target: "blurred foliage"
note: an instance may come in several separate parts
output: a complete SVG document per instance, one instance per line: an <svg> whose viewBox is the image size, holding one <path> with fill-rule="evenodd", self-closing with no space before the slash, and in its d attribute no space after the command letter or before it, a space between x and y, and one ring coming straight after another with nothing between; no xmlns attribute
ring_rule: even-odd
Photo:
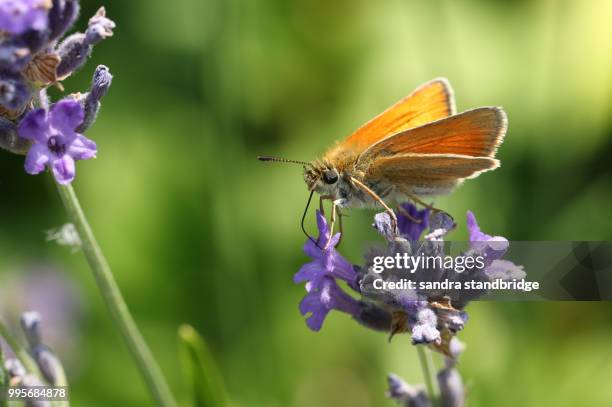
<svg viewBox="0 0 612 407"><path fill-rule="evenodd" d="M227 397L223 381L213 356L202 337L190 325L184 324L179 327L178 333L180 350L184 369L187 380L191 383L191 397L193 405L199 407L224 407L228 405Z"/></svg>
<svg viewBox="0 0 612 407"><path fill-rule="evenodd" d="M97 47L87 67L64 83L69 91L85 91L96 64L108 64L115 78L96 125L87 134L99 144L99 159L79 165L75 186L133 312L176 392L185 400L189 389L182 378L175 336L176 328L185 321L202 333L220 367L234 406L391 406L384 398L385 374L392 370L413 383L422 381L416 354L406 337L397 337L388 345L385 335L369 332L342 315L331 314L320 334L308 331L296 308L304 288L292 285L291 276L306 259L301 250L304 237L297 226L307 197L299 167L266 165L254 160L257 154L271 154L309 160L424 81L446 75L454 86L459 110L485 105L503 105L509 114L509 132L499 154L503 167L467 183L452 195L435 201L459 220L472 208L484 230L516 240L612 240L612 225L607 218L612 196L612 47L611 2L605 0L477 1L340 1L134 0L106 2L107 12L118 24L114 37ZM470 406L600 406L612 404L608 373L612 367L612 311L608 303L480 303L469 306L470 322L460 336L469 346L459 367L469 387ZM0 273L19 273L33 263L62 265L65 275L82 288L87 308L78 328L83 335L66 356L74 406L140 406L150 404L142 382L108 316L82 256L44 242L44 230L61 225L66 219L49 176L30 177L23 172L23 158L2 152L0 171L2 226L0 230ZM369 228L372 212L352 211L346 223L343 252L357 264L366 242L377 238ZM83 0L83 17L91 16L102 1ZM455 239L465 239L465 228L457 229Z"/></svg>

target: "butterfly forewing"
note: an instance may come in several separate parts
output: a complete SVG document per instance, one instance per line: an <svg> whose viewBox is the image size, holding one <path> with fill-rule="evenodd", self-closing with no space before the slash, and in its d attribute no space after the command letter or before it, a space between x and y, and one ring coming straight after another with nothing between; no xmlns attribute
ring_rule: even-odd
<svg viewBox="0 0 612 407"><path fill-rule="evenodd" d="M445 78L438 78L424 84L407 96L365 124L331 150L326 157L332 159L336 156L342 156L348 152L352 155L358 155L373 144L387 137L402 131L453 115L455 111L455 106L453 93L449 83Z"/></svg>

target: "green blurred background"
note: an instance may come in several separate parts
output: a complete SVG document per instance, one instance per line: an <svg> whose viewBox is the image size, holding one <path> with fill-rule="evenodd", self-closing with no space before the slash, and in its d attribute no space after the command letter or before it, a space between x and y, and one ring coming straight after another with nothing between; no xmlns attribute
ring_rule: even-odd
<svg viewBox="0 0 612 407"><path fill-rule="evenodd" d="M299 221L307 196L299 166L266 165L254 160L259 153L309 160L424 81L446 75L455 89L459 111L483 105L502 105L509 114L509 132L499 154L503 165L435 203L460 219L472 208L485 231L515 240L612 240L610 216L612 193L612 1L339 1L133 0L105 2L109 16L118 23L115 36L97 47L87 67L64 83L68 91L85 91L96 64L108 64L115 78L98 120L87 135L98 142L99 159L79 164L75 186L133 312L181 402L187 397L177 352L176 328L184 321L194 325L205 337L218 361L234 406L392 406L384 397L386 372L396 372L412 383L422 382L415 351L407 337L396 337L389 345L385 334L369 332L343 315L331 313L320 333L309 332L296 308L305 290L292 283L292 276L306 260ZM469 306L470 321L459 337L468 345L459 368L468 386L470 406L612 406L612 308L610 303L477 303ZM61 327L53 344L66 364L75 406L140 406L152 404L119 335L115 332L82 255L45 241L43 232L67 221L50 176L31 177L22 172L23 157L1 153L0 287L53 267L55 279L66 280L77 299L69 304L70 327ZM343 253L357 264L366 243L377 238L370 228L372 212L354 210L346 220ZM103 2L85 0L79 30ZM12 312L19 308L21 294L13 290ZM453 238L465 239L465 228L458 228ZM23 297L36 294L22 283Z"/></svg>

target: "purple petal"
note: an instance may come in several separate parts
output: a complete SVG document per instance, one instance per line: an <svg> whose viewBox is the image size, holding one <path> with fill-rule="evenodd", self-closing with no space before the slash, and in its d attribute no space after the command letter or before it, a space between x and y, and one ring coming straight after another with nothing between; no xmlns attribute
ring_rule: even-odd
<svg viewBox="0 0 612 407"><path fill-rule="evenodd" d="M18 131L20 137L28 139L33 141L37 141L46 145L49 132L49 128L47 120L45 109L37 109L28 113L25 118L21 122Z"/></svg>
<svg viewBox="0 0 612 407"><path fill-rule="evenodd" d="M481 232L481 231L477 222L474 213L468 210L467 215L467 226L470 237L470 242L486 241L492 238L491 236Z"/></svg>
<svg viewBox="0 0 612 407"><path fill-rule="evenodd" d="M75 139L68 148L67 153L71 156L76 160L84 160L96 157L97 149L96 143L91 140L80 134L77 134Z"/></svg>
<svg viewBox="0 0 612 407"><path fill-rule="evenodd" d="M330 310L320 300L320 293L316 292L312 292L307 294L300 303L299 308L302 315L310 314L306 320L307 326L314 331L319 331L321 328L325 318Z"/></svg>
<svg viewBox="0 0 612 407"><path fill-rule="evenodd" d="M314 259L320 258L323 256L323 252L309 237L304 245L303 250L309 257L310 257Z"/></svg>
<svg viewBox="0 0 612 407"><path fill-rule="evenodd" d="M76 137L75 130L82 122L84 117L84 109L78 101L70 97L61 100L52 106L49 115L49 121L52 127L56 128L67 140L71 140L74 137Z"/></svg>
<svg viewBox="0 0 612 407"><path fill-rule="evenodd" d="M295 274L293 280L295 284L306 281L311 281L321 277L325 274L325 269L320 261L314 261L306 264L301 267L299 271Z"/></svg>
<svg viewBox="0 0 612 407"><path fill-rule="evenodd" d="M37 144L32 145L26 156L25 165L25 169L28 174L35 175L41 172L45 169L45 165L49 162L51 155L45 144Z"/></svg>
<svg viewBox="0 0 612 407"><path fill-rule="evenodd" d="M322 247L326 247L330 238L330 231L325 217L318 209L316 212L317 227L319 232L319 237L317 243Z"/></svg>
<svg viewBox="0 0 612 407"><path fill-rule="evenodd" d="M300 303L299 308L302 315L309 315L306 321L309 328L314 331L320 330L325 318L331 309L335 309L349 314L356 317L361 312L361 308L357 300L345 293L336 283L331 277L324 277L319 280L319 286L309 288L309 292Z"/></svg>
<svg viewBox="0 0 612 407"><path fill-rule="evenodd" d="M397 210L396 212L398 223L398 228L401 235L412 241L417 241L422 233L428 226L430 208L419 210L411 202L406 202L400 206L402 210ZM415 222L403 213L408 213L411 217L419 220L421 222Z"/></svg>
<svg viewBox="0 0 612 407"><path fill-rule="evenodd" d="M52 168L56 181L60 184L65 185L71 183L75 176L75 163L73 158L66 154L52 162Z"/></svg>

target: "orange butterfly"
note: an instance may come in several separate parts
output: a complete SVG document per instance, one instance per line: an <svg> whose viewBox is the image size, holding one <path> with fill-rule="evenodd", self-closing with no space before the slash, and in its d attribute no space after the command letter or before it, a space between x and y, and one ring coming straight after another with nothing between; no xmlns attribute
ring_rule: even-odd
<svg viewBox="0 0 612 407"><path fill-rule="evenodd" d="M482 107L456 114L453 92L447 78L438 78L424 84L327 151L323 157L311 163L271 157L258 157L263 161L277 161L304 164L304 178L311 194L316 191L323 200L332 200L332 228L338 208L351 207L383 207L397 226L397 221L395 214L388 204L409 199L422 204L420 196L447 194L466 179L475 177L484 172L499 167L499 161L494 158L497 148L502 142L507 129L507 115L500 107Z"/></svg>

